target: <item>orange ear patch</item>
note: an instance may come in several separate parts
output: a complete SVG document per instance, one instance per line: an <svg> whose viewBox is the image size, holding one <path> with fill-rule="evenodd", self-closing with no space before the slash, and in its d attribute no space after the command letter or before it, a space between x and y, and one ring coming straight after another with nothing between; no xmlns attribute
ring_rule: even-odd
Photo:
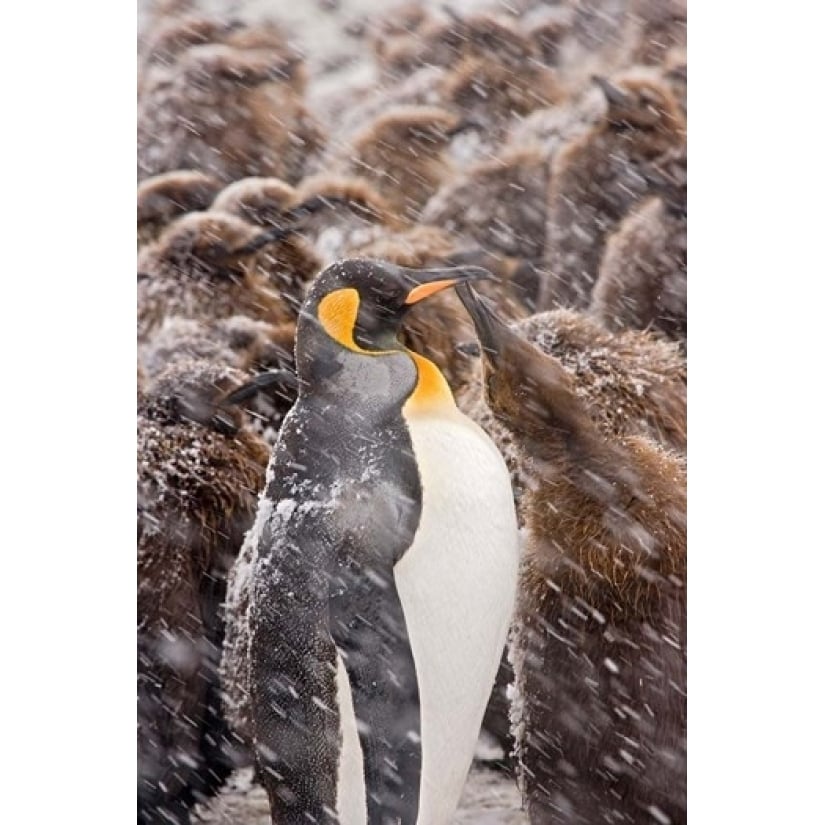
<svg viewBox="0 0 825 825"><path fill-rule="evenodd" d="M457 279L445 279L419 285L412 289L404 302L408 305L413 304L457 283Z"/></svg>
<svg viewBox="0 0 825 825"><path fill-rule="evenodd" d="M366 352L357 345L353 336L360 301L358 291L354 288L343 288L332 292L322 298L318 306L318 316L321 324L326 333L343 346L355 352Z"/></svg>

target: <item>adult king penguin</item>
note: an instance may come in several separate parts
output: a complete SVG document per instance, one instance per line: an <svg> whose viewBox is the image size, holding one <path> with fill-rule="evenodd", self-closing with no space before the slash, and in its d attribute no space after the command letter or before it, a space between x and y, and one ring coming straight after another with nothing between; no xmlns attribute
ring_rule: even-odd
<svg viewBox="0 0 825 825"><path fill-rule="evenodd" d="M285 420L272 456L255 526L246 539L253 544L249 586L248 684L252 735L259 776L269 795L273 824L339 823L343 825L446 825L457 807L502 652L514 604L518 563L517 528L509 473L491 438L457 409L446 380L432 362L402 347L395 338L407 308L444 288L490 275L481 268L413 270L363 258L334 263L317 276L301 309L296 331L297 401Z"/></svg>

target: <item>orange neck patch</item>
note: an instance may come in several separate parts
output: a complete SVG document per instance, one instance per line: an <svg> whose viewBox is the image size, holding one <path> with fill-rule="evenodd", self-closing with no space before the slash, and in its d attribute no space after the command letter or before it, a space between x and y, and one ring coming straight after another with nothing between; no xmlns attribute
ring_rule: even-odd
<svg viewBox="0 0 825 825"><path fill-rule="evenodd" d="M403 409L404 413L422 413L442 410L446 407L456 407L452 392L446 379L435 363L417 353L407 350L414 361L418 372L418 380L414 390L407 400Z"/></svg>

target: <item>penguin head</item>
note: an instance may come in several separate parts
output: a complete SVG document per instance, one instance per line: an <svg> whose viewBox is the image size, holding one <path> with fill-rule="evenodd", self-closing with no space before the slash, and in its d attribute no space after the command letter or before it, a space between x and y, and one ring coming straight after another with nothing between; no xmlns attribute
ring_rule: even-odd
<svg viewBox="0 0 825 825"><path fill-rule="evenodd" d="M385 261L366 259L348 259L332 263L318 275L310 288L300 313L296 333L296 359L299 375L306 377L317 362L338 360L342 357L385 355L404 352L397 339L404 316L416 304L445 289L467 281L492 277L488 270L472 266L432 269L416 269L398 266Z"/></svg>
<svg viewBox="0 0 825 825"><path fill-rule="evenodd" d="M558 359L544 353L520 336L496 315L488 300L477 294L467 285L459 285L457 292L474 323L479 340L484 366L484 386L485 396L493 414L513 431L529 438L542 438L548 429L561 433L572 433L578 428L582 409L574 390L572 379Z"/></svg>
<svg viewBox="0 0 825 825"><path fill-rule="evenodd" d="M613 129L628 129L666 131L684 129L683 121L676 102L672 94L662 82L646 75L627 72L621 76L610 79L595 74L591 80L601 89L607 102L607 120Z"/></svg>

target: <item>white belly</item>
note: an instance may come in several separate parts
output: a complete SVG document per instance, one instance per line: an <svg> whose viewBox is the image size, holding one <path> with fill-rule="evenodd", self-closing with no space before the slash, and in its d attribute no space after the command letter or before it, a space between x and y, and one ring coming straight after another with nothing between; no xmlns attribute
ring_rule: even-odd
<svg viewBox="0 0 825 825"><path fill-rule="evenodd" d="M486 706L490 696L513 611L518 572L518 534L509 473L494 443L476 424L455 410L449 416L421 415L407 419L422 485L422 515L414 543L395 567L395 577L406 620L419 683L422 733L422 781L418 825L447 825L455 811L470 765Z"/></svg>
<svg viewBox="0 0 825 825"><path fill-rule="evenodd" d="M363 758L363 754L358 736L357 724L354 709L350 681L340 654L338 654L336 672L337 700L340 723L340 751L337 781L337 812L340 825L366 825L367 816Z"/></svg>

